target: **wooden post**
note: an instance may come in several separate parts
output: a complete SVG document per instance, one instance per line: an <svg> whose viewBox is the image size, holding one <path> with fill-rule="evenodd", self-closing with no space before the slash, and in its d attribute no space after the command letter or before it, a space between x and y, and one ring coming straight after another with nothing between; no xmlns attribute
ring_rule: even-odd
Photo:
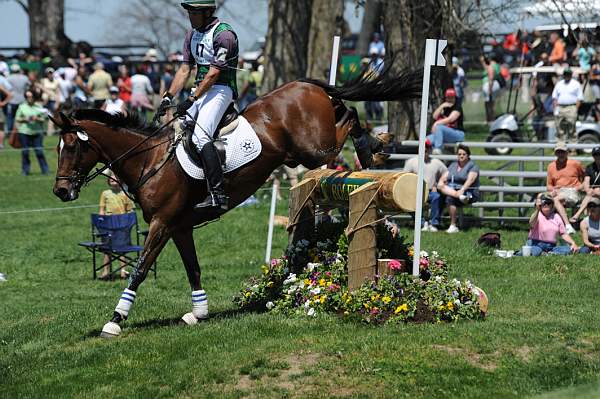
<svg viewBox="0 0 600 399"><path fill-rule="evenodd" d="M303 239L310 239L315 229L315 202L313 198L315 189L317 184L317 180L308 178L310 179L303 179L301 182L290 189L289 206L289 217L287 229L289 234L288 241L288 245L294 245L299 241ZM290 265L293 273L300 273L303 265Z"/></svg>
<svg viewBox="0 0 600 399"><path fill-rule="evenodd" d="M371 224L377 220L377 211L375 198L380 186L380 182L370 182L353 191L350 195L349 203L350 207L348 234L349 243L348 254L348 284L349 290L353 290L357 288L367 279L374 279L377 266L377 256L376 225Z"/></svg>

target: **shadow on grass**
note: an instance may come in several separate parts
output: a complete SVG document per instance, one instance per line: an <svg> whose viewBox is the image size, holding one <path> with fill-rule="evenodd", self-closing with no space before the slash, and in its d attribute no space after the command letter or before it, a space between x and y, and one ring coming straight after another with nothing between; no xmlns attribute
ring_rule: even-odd
<svg viewBox="0 0 600 399"><path fill-rule="evenodd" d="M149 329L179 326L185 326L186 324L180 317L178 318L156 319L148 320L141 322L127 324L127 328L134 329ZM226 310L215 312L210 315L209 319L201 322L202 323L207 323L213 321L224 320L247 314L257 314L262 312L253 310L233 309ZM100 338L101 329L95 329L90 331L82 337L84 340L92 338Z"/></svg>

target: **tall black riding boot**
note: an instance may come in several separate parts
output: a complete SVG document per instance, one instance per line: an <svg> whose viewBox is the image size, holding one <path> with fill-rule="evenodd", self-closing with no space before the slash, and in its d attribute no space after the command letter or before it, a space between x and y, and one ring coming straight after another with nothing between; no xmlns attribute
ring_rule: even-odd
<svg viewBox="0 0 600 399"><path fill-rule="evenodd" d="M216 209L227 210L228 208L229 197L225 193L223 187L223 171L220 159L214 144L212 142L204 145L200 152L200 156L202 161L204 173L207 183L209 193L203 201L194 206L194 210L199 211L210 209Z"/></svg>

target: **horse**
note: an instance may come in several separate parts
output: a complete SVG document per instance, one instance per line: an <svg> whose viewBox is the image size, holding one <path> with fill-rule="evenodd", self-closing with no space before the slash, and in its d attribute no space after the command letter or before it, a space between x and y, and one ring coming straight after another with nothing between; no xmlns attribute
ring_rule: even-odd
<svg viewBox="0 0 600 399"><path fill-rule="evenodd" d="M202 288L200 267L193 238L194 227L218 218L222 212L208 211L194 212L193 205L207 194L207 188L203 181L190 178L174 157L167 157L175 134L171 126L157 134L157 126L144 121L134 115L109 114L98 110L76 110L69 116L62 113L52 119L60 129L59 160L53 193L63 201L74 201L95 166L99 163L109 166L122 182L128 186L150 228L142 252L112 316L102 329L101 337L116 337L122 333L120 324L127 319L138 289L147 276L149 269L169 239L173 240L180 255L192 290L192 311L181 317L186 324L194 324L208 317L208 305L206 293ZM372 152L380 147L361 125L356 110L345 106L343 101L406 101L419 98L422 78L418 72L405 71L392 76L389 69L376 78L364 73L340 87L333 87L322 81L303 79L288 83L259 98L242 114L254 129L262 145L262 151L258 157L244 166L225 175L225 190L229 196L229 209L233 208L257 191L267 180L272 172L282 164L294 167L300 164L310 169L319 167L332 161L342 149L347 137L351 136L363 167L370 166Z"/></svg>

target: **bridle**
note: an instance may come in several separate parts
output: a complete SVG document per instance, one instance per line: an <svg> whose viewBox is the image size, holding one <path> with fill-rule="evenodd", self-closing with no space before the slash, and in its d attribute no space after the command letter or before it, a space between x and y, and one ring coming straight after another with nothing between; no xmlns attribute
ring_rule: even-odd
<svg viewBox="0 0 600 399"><path fill-rule="evenodd" d="M84 173L81 165L82 163L82 145L86 145L97 154L100 155L97 149L90 145L79 137L78 132L68 131L61 133L63 135L69 133L76 134L77 137L75 145L76 159L75 163L76 165L75 173L68 176L56 176L55 181L57 182L63 180L70 182L74 187L74 189L79 190L83 186L91 181L88 177L88 173ZM62 146L64 146L64 141L61 136Z"/></svg>

